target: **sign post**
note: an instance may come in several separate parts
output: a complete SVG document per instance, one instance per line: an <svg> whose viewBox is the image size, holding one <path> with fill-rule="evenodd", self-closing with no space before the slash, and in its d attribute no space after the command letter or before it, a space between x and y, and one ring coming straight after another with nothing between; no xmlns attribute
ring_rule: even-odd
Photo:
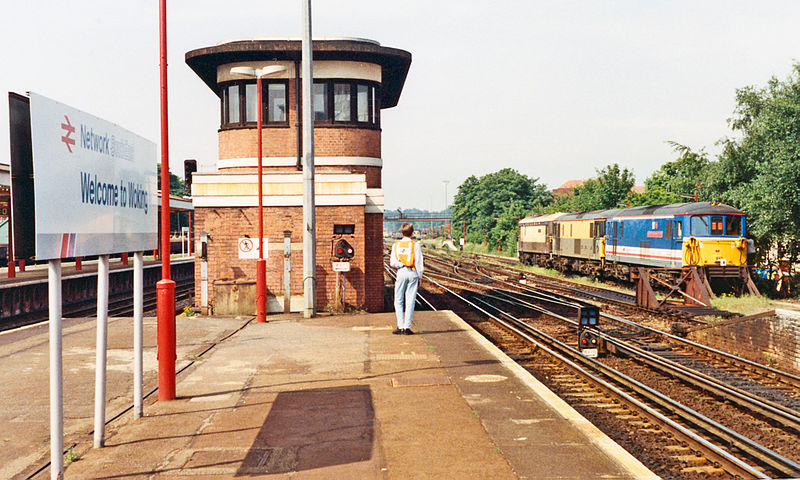
<svg viewBox="0 0 800 480"><path fill-rule="evenodd" d="M14 125L28 123L22 126L30 129L29 157L21 158L32 165L33 177L35 252L38 259L48 260L50 339L51 479L63 478L63 409L61 259L70 257L99 256L98 273L97 338L94 446L103 447L105 435L106 357L108 305L108 254L134 251L139 258L142 251L156 246L157 196L155 162L155 144L114 124L32 92L24 101L29 119L26 123L12 117ZM16 140L11 151L24 151ZM141 306L141 289L136 294Z"/></svg>

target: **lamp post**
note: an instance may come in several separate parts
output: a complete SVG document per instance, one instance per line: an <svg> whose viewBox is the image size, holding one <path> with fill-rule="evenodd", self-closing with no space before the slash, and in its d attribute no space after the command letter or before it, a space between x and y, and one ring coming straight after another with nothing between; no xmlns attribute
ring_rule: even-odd
<svg viewBox="0 0 800 480"><path fill-rule="evenodd" d="M258 186L257 190L258 200L258 250L259 254L256 266L256 312L257 322L266 322L266 261L263 254L264 250L263 215L263 165L262 142L262 114L263 110L262 93L262 83L261 79L265 76L286 70L286 67L275 65L261 68L243 67L232 67L230 73L248 77L256 77L257 101L257 130Z"/></svg>
<svg viewBox="0 0 800 480"><path fill-rule="evenodd" d="M158 365L158 401L172 400L176 398L175 384L176 342L175 313L175 282L171 280L169 232L170 228L169 183L168 124L167 81L166 9L166 0L159 0L160 74L161 150L161 238L162 278L157 283L157 331Z"/></svg>

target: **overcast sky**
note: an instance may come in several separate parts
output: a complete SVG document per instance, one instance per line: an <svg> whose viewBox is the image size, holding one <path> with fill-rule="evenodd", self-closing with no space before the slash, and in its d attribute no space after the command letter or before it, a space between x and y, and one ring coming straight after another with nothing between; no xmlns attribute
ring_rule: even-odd
<svg viewBox="0 0 800 480"><path fill-rule="evenodd" d="M319 0L313 3L313 35L362 37L411 52L414 58L398 106L382 112L385 207L443 208L446 182L450 202L463 179L511 167L554 188L569 179L590 178L597 169L614 162L634 170L638 184L674 155L665 141L671 140L716 153L715 141L730 134L726 121L733 112L735 89L748 85L764 85L772 75L785 78L800 55L800 1L528 1ZM153 141L159 140L158 1L36 0L5 3L0 21L2 46L0 86L1 91L33 91L114 122ZM258 36L300 36L300 1L194 1L168 2L170 161L172 171L182 176L184 158L197 158L201 170L213 170L217 157L218 99L184 63L184 53L228 39ZM0 105L0 162L8 163L8 116L6 99Z"/></svg>

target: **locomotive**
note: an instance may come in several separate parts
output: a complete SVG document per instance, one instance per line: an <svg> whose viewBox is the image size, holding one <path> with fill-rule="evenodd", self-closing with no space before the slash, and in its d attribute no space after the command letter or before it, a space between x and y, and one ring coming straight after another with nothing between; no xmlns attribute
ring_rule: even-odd
<svg viewBox="0 0 800 480"><path fill-rule="evenodd" d="M519 221L518 256L521 263L598 276L613 277L627 281L632 279L632 268L639 267L680 270L685 267L696 267L709 279L716 277L741 277L747 268L747 255L754 251L753 241L746 238L746 215L739 210L724 204L707 202L696 202L571 213L557 213L523 218Z"/></svg>

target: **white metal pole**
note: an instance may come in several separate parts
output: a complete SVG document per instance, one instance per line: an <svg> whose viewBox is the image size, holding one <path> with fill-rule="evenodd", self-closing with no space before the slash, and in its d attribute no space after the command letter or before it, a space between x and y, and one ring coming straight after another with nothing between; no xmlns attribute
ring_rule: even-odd
<svg viewBox="0 0 800 480"><path fill-rule="evenodd" d="M48 261L48 290L49 312L49 339L50 361L50 413L51 479L56 480L63 478L64 470L63 445L63 387L62 364L62 329L61 260L57 259Z"/></svg>
<svg viewBox="0 0 800 480"><path fill-rule="evenodd" d="M105 410L106 388L106 362L108 315L109 267L109 255L100 255L98 259L97 298L97 324L96 347L96 371L95 394L94 425L94 448L104 447L105 433Z"/></svg>
<svg viewBox="0 0 800 480"><path fill-rule="evenodd" d="M142 405L143 397L143 259L144 255L143 252L134 252L133 285L133 300L134 306L133 310L134 322L134 407L133 411L135 420L139 418L143 415L143 409Z"/></svg>
<svg viewBox="0 0 800 480"><path fill-rule="evenodd" d="M314 152L313 95L312 97L313 74L311 12L311 0L302 0L302 17L303 25L302 52L303 146L303 254L304 317L309 318L315 315L316 260L315 217Z"/></svg>

